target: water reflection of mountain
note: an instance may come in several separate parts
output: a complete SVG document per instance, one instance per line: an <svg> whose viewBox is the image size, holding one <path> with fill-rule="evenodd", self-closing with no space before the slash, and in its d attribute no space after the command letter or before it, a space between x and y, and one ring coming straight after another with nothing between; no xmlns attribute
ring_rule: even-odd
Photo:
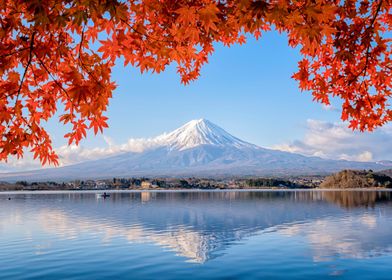
<svg viewBox="0 0 392 280"><path fill-rule="evenodd" d="M322 249L313 251L320 259L321 251L329 252L328 247L341 248L341 250L329 250L333 253L345 253L352 256L364 256L371 251L381 252L392 245L392 241L389 237L392 232L390 220L380 218L392 216L391 193L366 193L318 192L307 192L295 191L293 192L170 192L114 193L106 200L96 198L94 194L76 193L56 195L54 199L48 199L51 195L34 195L34 202L31 206L40 216L40 222L44 228L68 238L75 236L84 231L104 232L106 241L113 237L123 236L132 242L151 242L174 251L192 261L202 263L219 256L230 246L245 238L260 234L266 229L271 229L279 234L307 236L311 245ZM344 222L347 232L355 226L361 232L359 238L350 239L347 233L339 233L339 222L332 224L331 220ZM347 205L352 206L371 206L378 210L359 208L350 211L350 218L355 217L353 221L347 220ZM15 201L29 201L25 195L20 195ZM355 224L359 220L364 222L361 224ZM343 241L339 242L339 237L344 237ZM42 205L38 200L42 200Z"/></svg>

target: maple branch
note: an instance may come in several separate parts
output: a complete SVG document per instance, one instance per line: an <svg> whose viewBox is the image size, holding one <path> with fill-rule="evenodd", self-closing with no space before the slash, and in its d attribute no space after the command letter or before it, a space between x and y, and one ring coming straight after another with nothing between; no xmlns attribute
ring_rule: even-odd
<svg viewBox="0 0 392 280"><path fill-rule="evenodd" d="M28 60L21 79L20 84L17 91L16 92L17 94L14 106L14 110L15 109L19 100L19 98L24 81L25 78L29 67L30 67L32 61L33 55L34 41L35 33L37 32L33 32L31 38L29 47L30 51L29 54L29 58ZM7 123L7 127L6 129L7 131L10 127L10 124L15 122L16 114L14 114L11 120ZM23 115L21 114L20 118L24 119ZM9 95L8 96L8 97L12 96L15 92Z"/></svg>
<svg viewBox="0 0 392 280"><path fill-rule="evenodd" d="M0 93L1 97L0 95L0 99L5 99L11 97L15 92L15 91L11 93L7 94L7 92L6 94L7 90L4 90L4 91Z"/></svg>
<svg viewBox="0 0 392 280"><path fill-rule="evenodd" d="M370 95L368 91L366 91L367 98L370 105L373 110L374 106L371 100L371 99ZM362 82L360 87L362 87L362 84L365 84L365 87L367 87L366 81L364 79L363 82Z"/></svg>
<svg viewBox="0 0 392 280"><path fill-rule="evenodd" d="M72 100L71 99L68 93L63 87L60 82L57 81L46 66L42 60L37 56L37 58L40 64L52 79L61 90L65 93L68 98L68 99ZM74 106L73 102L71 102L71 114L73 114Z"/></svg>
<svg viewBox="0 0 392 280"><path fill-rule="evenodd" d="M7 98L13 95L15 94L13 93L17 93L16 99L15 101L14 108L16 108L24 81L25 77L32 60L33 48L35 33L34 31L31 38L29 49L30 49L29 57L28 61L24 70L23 76L22 76L20 84L17 91L10 94L5 98ZM7 123L7 129L9 129L10 123L13 123L15 119L16 115L15 113L14 115L10 121L10 122ZM22 116L21 116L22 118L24 117Z"/></svg>
<svg viewBox="0 0 392 280"><path fill-rule="evenodd" d="M79 60L81 64L81 67L85 70L88 75L93 78L96 83L97 81L97 83L101 88L105 88L102 84L92 73L83 62L80 58Z"/></svg>
<svg viewBox="0 0 392 280"><path fill-rule="evenodd" d="M79 50L78 59L82 68L84 69L89 76L93 78L96 83L102 88L104 88L104 87L98 79L92 74L90 70L87 69L87 67L83 61L81 57L82 51L82 46L84 39L84 33L86 25L83 25L83 28L81 34L81 39L79 45Z"/></svg>
<svg viewBox="0 0 392 280"><path fill-rule="evenodd" d="M2 58L6 57L11 56L19 52L30 49L30 47L24 47L26 48L22 48L14 51L10 53L1 55L0 58Z"/></svg>
<svg viewBox="0 0 392 280"><path fill-rule="evenodd" d="M121 19L122 22L124 23L132 30L136 33L142 36L144 36L148 39L150 39L157 42L169 43L173 43L173 41L167 40L162 40L154 38L147 34L143 34L142 32L136 30L132 25L125 21L126 20Z"/></svg>
<svg viewBox="0 0 392 280"><path fill-rule="evenodd" d="M32 61L33 53L33 48L34 42L35 32L33 32L32 35L29 48L30 50L29 54L29 58L22 77L19 87L17 91L17 96L15 104L15 106L18 101L18 100L21 90L23 83L29 67Z"/></svg>
<svg viewBox="0 0 392 280"><path fill-rule="evenodd" d="M81 39L79 45L79 59L81 58L82 48L83 41L84 39L85 25L83 25L83 28L81 34Z"/></svg>
<svg viewBox="0 0 392 280"><path fill-rule="evenodd" d="M23 83L28 69L32 61L32 57L33 47L35 32L33 32L31 40L30 45L31 46L22 48L11 53L0 56L0 58L6 57L25 50L30 49L29 59L25 68L24 71L20 84L17 90L9 94L2 93L1 99L6 98L8 98L12 96L16 93L18 93L17 98L15 104L17 103L21 89Z"/></svg>
<svg viewBox="0 0 392 280"><path fill-rule="evenodd" d="M370 53L371 42L370 41L367 47L365 55L366 57L365 64L362 70L350 80L348 84L350 85L355 81L363 74L363 76L366 76L368 65ZM372 29L378 15L380 11L382 4L383 0L380 0L375 13L372 20L370 24L366 29L364 33L364 36L368 33L370 29Z"/></svg>
<svg viewBox="0 0 392 280"><path fill-rule="evenodd" d="M60 82L57 81L46 66L42 60L36 55L37 59L38 59L39 63L44 69L56 84L67 96L69 99L70 97L68 93L63 87Z"/></svg>
<svg viewBox="0 0 392 280"><path fill-rule="evenodd" d="M136 33L137 33L142 36L147 36L145 37L155 40L153 41L162 42L171 43L171 41L167 40L163 40L155 39L151 37L147 34L144 34L140 32L133 28L133 26L131 26L128 22L123 19L120 19L120 21L124 23L131 29ZM113 7L116 12L117 10L117 8L115 4Z"/></svg>
<svg viewBox="0 0 392 280"><path fill-rule="evenodd" d="M379 12L380 12L383 0L380 0L378 5L374 16L369 27L368 28L368 29L372 28L377 18Z"/></svg>

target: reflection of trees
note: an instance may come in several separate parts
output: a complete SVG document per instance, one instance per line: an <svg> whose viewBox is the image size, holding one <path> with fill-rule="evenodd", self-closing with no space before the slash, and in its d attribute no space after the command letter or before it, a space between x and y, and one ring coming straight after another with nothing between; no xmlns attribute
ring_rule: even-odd
<svg viewBox="0 0 392 280"><path fill-rule="evenodd" d="M149 201L156 202L162 201L167 203L170 202L176 202L180 201L185 202L199 202L203 201L207 202L214 201L224 202L225 201L239 201L243 202L248 201L262 201L266 202L286 200L297 200L304 201L302 200L310 201L314 200L311 192L306 192L300 191L296 192L292 191L258 191L254 192L242 191L180 191L165 192L146 191L142 192L134 192L112 193L109 201L130 201L128 200L147 202Z"/></svg>
<svg viewBox="0 0 392 280"><path fill-rule="evenodd" d="M324 202L336 204L344 208L365 207L375 207L376 203L392 201L392 192L386 191L361 191L357 190L353 191L339 190L335 191L329 190L321 191L323 190L311 191L296 190L292 191L214 191L200 192L196 191L156 192L152 191L138 192L117 192L111 193L110 199L105 201L105 204L129 203L130 200L134 204L150 202L168 206L172 204L185 203L194 206L201 204L205 206L210 206L209 204L213 202L218 204L224 207L227 203L234 202L237 204L243 204L246 208L250 205L264 205L276 202L286 204L289 202L294 203L303 203L303 204ZM95 200L95 196L90 193L74 193L55 194L58 197L76 202L85 202ZM35 198L39 198L46 199L54 194L33 194ZM29 194L18 197L23 200L31 198L32 194Z"/></svg>
<svg viewBox="0 0 392 280"><path fill-rule="evenodd" d="M323 194L323 198L327 201L348 209L358 207L369 207L374 208L377 203L390 201L392 198L391 192L377 191L327 191L322 193Z"/></svg>

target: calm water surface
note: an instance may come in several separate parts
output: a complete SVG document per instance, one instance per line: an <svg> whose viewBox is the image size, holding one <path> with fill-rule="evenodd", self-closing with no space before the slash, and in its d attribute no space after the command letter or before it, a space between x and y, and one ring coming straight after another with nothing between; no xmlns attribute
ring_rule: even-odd
<svg viewBox="0 0 392 280"><path fill-rule="evenodd" d="M207 278L246 279L392 279L392 193L381 191L324 191L221 191L217 192L130 192L112 193L106 200L93 193L68 192L64 193L0 193L0 279L203 279Z"/></svg>

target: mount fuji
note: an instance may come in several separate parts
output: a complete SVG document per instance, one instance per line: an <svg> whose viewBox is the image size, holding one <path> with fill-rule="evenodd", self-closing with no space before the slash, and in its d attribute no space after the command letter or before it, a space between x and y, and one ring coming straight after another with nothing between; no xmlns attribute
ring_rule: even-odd
<svg viewBox="0 0 392 280"><path fill-rule="evenodd" d="M309 157L292 153L263 148L244 141L230 134L215 124L205 119L191 121L171 132L163 134L152 139L146 140L142 150L137 152L125 152L107 158L99 159L62 167L37 170L15 173L1 174L0 179L9 181L22 180L61 180L141 176L149 176L153 177L160 176L200 176L213 177L236 176L260 176L307 175L324 174L346 169L371 169L378 170L385 169L385 165L381 163L365 162L357 162L341 160L330 160L317 157Z"/></svg>

